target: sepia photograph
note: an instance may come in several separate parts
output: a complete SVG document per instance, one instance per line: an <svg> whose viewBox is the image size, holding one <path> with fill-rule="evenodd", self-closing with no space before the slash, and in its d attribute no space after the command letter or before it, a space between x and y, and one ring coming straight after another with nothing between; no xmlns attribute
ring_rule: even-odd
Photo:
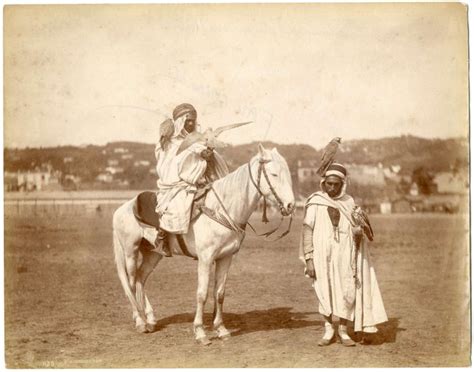
<svg viewBox="0 0 474 372"><path fill-rule="evenodd" d="M3 6L3 25L4 367L10 369L106 368L332 368L471 367L469 67L468 5L461 3L326 3L104 4L11 4Z"/></svg>

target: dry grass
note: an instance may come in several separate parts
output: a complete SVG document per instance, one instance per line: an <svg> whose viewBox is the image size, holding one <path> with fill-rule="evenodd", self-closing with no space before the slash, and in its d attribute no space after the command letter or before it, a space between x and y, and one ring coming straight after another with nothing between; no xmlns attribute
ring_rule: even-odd
<svg viewBox="0 0 474 372"><path fill-rule="evenodd" d="M376 216L372 218L376 236L372 251L389 321L381 326L377 345L345 348L337 344L322 349L315 346L322 333L322 317L316 313L317 305L312 288L302 273L302 267L297 258L297 245L301 219L297 220L290 235L276 243L269 243L249 235L233 264L227 286L224 320L234 336L227 342L216 340L208 348L195 344L192 332L196 279L196 262L182 257L164 260L148 282L148 292L159 320L158 332L143 335L135 333L129 306L116 275L112 253L110 213L103 216L75 216L56 218L5 217L5 336L7 365L12 368L45 367L67 368L86 367L382 367L469 366L469 299L467 226L462 216L441 215ZM212 301L206 307L206 321L210 324Z"/></svg>

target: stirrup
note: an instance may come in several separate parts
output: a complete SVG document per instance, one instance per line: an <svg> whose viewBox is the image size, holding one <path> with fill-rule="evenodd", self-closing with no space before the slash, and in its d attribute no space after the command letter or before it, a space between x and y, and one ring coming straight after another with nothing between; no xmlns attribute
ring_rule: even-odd
<svg viewBox="0 0 474 372"><path fill-rule="evenodd" d="M172 257L172 253L168 243L167 240L167 233L162 230L158 230L157 236L155 240L155 250L159 253L166 257Z"/></svg>

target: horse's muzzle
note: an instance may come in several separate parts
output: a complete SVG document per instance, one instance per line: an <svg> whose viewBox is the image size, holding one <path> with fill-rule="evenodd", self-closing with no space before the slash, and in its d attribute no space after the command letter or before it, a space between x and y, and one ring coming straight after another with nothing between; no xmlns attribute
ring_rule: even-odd
<svg viewBox="0 0 474 372"><path fill-rule="evenodd" d="M289 204L285 207L281 207L280 210L281 214L284 216L288 216L292 214L295 208L295 205L292 203L287 203Z"/></svg>

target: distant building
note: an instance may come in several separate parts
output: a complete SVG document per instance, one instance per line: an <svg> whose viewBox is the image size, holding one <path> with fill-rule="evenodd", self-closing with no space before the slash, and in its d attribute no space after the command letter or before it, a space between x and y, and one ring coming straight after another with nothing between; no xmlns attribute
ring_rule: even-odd
<svg viewBox="0 0 474 372"><path fill-rule="evenodd" d="M405 198L399 198L401 199L394 200L391 204L391 212L394 213L408 213L412 212L411 204L410 201Z"/></svg>
<svg viewBox="0 0 474 372"><path fill-rule="evenodd" d="M418 196L419 194L419 189L417 184L415 183L417 182L413 182L410 188L409 193L412 196Z"/></svg>
<svg viewBox="0 0 474 372"><path fill-rule="evenodd" d="M118 147L114 149L114 153L128 153L128 149L120 147Z"/></svg>
<svg viewBox="0 0 474 372"><path fill-rule="evenodd" d="M61 190L60 179L61 173L58 171L54 171L51 165L43 165L33 170L24 171L20 171L16 172L17 184L18 191L53 190ZM10 179L14 175L10 172Z"/></svg>
<svg viewBox="0 0 474 372"><path fill-rule="evenodd" d="M141 167L139 166L147 167L151 165L150 161L146 160L138 160L134 162L134 166L137 167Z"/></svg>
<svg viewBox="0 0 474 372"><path fill-rule="evenodd" d="M389 202L385 201L385 202L380 203L380 213L385 214L391 214L392 212L392 204Z"/></svg>
<svg viewBox="0 0 474 372"><path fill-rule="evenodd" d="M113 182L113 178L112 174L108 173L100 173L96 178L96 180L100 182L109 183Z"/></svg>
<svg viewBox="0 0 474 372"><path fill-rule="evenodd" d="M63 159L63 163L69 163L73 162L74 158L73 160L73 157L64 157Z"/></svg>
<svg viewBox="0 0 474 372"><path fill-rule="evenodd" d="M5 172L4 175L4 191L18 191L19 189L18 179L17 174L16 172Z"/></svg>
<svg viewBox="0 0 474 372"><path fill-rule="evenodd" d="M436 184L438 193L446 193L461 194L465 194L469 192L469 187L468 176L467 171L465 173L457 172L459 173L447 172L441 172L436 174L433 180L434 184Z"/></svg>
<svg viewBox="0 0 474 372"><path fill-rule="evenodd" d="M356 184L365 185L381 186L385 186L385 177L383 168L380 166L363 165L355 164L350 164L346 166L348 173L349 179Z"/></svg>
<svg viewBox="0 0 474 372"><path fill-rule="evenodd" d="M121 158L125 160L131 159L135 156L132 154L126 153L128 154L125 154L121 155Z"/></svg>
<svg viewBox="0 0 474 372"><path fill-rule="evenodd" d="M117 166L119 165L119 161L116 159L109 159L107 162L109 166Z"/></svg>
<svg viewBox="0 0 474 372"><path fill-rule="evenodd" d="M111 166L105 168L105 171L108 172L113 175L119 173L123 173L124 171L125 170L121 167Z"/></svg>
<svg viewBox="0 0 474 372"><path fill-rule="evenodd" d="M298 160L297 179L299 183L302 183L308 180L313 179L317 176L318 177L319 177L317 174L317 170L319 166L319 162L312 160Z"/></svg>
<svg viewBox="0 0 474 372"><path fill-rule="evenodd" d="M398 165L393 165L383 169L384 177L389 180L391 180L397 183L398 183L402 180L402 176L400 174L401 167Z"/></svg>

